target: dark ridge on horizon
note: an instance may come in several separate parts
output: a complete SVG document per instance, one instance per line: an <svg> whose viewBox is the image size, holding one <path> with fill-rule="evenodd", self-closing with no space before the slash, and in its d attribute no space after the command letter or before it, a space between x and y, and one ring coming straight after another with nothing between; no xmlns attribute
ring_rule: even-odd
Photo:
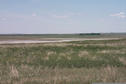
<svg viewBox="0 0 126 84"><path fill-rule="evenodd" d="M93 32L89 33L84 33L80 32L82 33L44 33L42 34L38 33L40 34L35 33L31 34L33 33L29 34L31 33L27 34L29 33L23 33L25 34L21 33L12 33L0 34L1 35L85 35L96 34L100 35L98 34L126 34L126 32L100 32L102 33L98 32L94 33Z"/></svg>

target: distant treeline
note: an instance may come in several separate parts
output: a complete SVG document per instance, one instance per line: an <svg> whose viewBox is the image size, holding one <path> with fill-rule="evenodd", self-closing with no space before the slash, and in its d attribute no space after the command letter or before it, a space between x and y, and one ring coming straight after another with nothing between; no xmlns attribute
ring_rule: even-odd
<svg viewBox="0 0 126 84"><path fill-rule="evenodd" d="M101 35L101 33L76 33L74 34L0 34L0 36L52 36L52 35L56 36L59 35L57 36L66 35Z"/></svg>
<svg viewBox="0 0 126 84"><path fill-rule="evenodd" d="M118 36L122 35L125 36L126 35L125 31L124 33L74 33L68 34L70 33L66 34L0 34L0 36L35 36L48 37L71 37L82 36L80 37L85 36L95 36L96 35L97 36L102 35L106 35L109 36L107 35L111 36L109 35L113 36L112 35L116 36L114 35Z"/></svg>
<svg viewBox="0 0 126 84"><path fill-rule="evenodd" d="M101 33L81 33L78 35L101 35Z"/></svg>

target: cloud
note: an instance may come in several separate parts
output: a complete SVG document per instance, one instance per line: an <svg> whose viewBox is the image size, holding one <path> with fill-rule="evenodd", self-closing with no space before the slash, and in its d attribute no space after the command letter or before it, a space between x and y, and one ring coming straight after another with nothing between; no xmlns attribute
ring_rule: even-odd
<svg viewBox="0 0 126 84"><path fill-rule="evenodd" d="M54 18L62 18L62 19L70 17L67 15L53 15Z"/></svg>
<svg viewBox="0 0 126 84"><path fill-rule="evenodd" d="M0 20L4 21L8 19L4 17L0 17Z"/></svg>
<svg viewBox="0 0 126 84"><path fill-rule="evenodd" d="M32 16L35 17L38 15L35 13L33 13Z"/></svg>
<svg viewBox="0 0 126 84"><path fill-rule="evenodd" d="M59 14L52 14L51 16L54 18L64 19L69 18L75 16L73 17L78 16L82 15L79 13L74 13L70 12L71 13L66 13L61 15Z"/></svg>
<svg viewBox="0 0 126 84"><path fill-rule="evenodd" d="M3 21L8 20L6 18L2 18Z"/></svg>
<svg viewBox="0 0 126 84"><path fill-rule="evenodd" d="M126 16L125 12L118 12L120 13L111 14L110 16L122 18L126 18Z"/></svg>
<svg viewBox="0 0 126 84"><path fill-rule="evenodd" d="M82 14L80 13L76 13L70 12L69 15L72 16L80 16Z"/></svg>

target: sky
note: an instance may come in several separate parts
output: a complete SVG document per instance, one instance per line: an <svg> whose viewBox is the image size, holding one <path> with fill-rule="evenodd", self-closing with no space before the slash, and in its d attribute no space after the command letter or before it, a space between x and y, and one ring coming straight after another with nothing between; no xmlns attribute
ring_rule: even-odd
<svg viewBox="0 0 126 84"><path fill-rule="evenodd" d="M49 33L51 34L56 33L60 34L65 33L93 33L97 32L101 33L120 32L126 32L126 0L0 0L0 34L45 34Z"/></svg>

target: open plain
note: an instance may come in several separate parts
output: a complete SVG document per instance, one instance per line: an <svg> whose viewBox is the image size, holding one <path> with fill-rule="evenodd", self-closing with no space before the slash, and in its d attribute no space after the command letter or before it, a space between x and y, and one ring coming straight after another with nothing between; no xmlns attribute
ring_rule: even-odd
<svg viewBox="0 0 126 84"><path fill-rule="evenodd" d="M26 37L24 38L16 37L12 36L11 38L5 37L3 40L1 36L1 42L7 41L12 42L17 40L21 42L17 43L6 43L0 44L0 84L90 84L98 82L122 82L126 82L126 38L122 37L104 38L103 37L99 38L94 37L76 38L42 38L37 40L37 38L31 39ZM23 43L23 42L28 40L37 41L44 41L41 43Z"/></svg>

